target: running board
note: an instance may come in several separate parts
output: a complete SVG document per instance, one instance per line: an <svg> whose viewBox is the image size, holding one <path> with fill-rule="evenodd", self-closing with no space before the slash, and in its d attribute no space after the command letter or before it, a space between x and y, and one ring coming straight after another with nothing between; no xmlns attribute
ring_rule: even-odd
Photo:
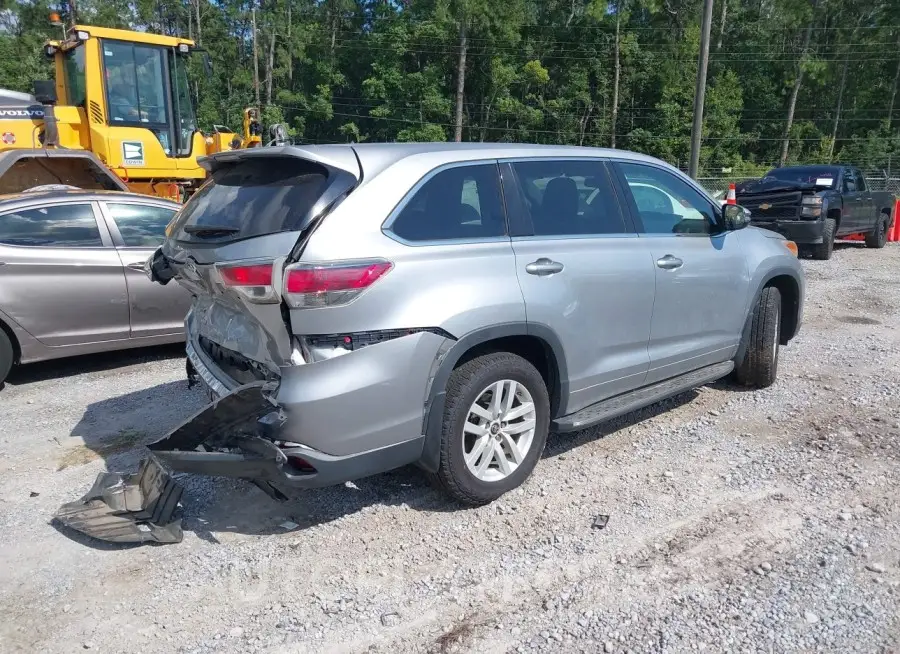
<svg viewBox="0 0 900 654"><path fill-rule="evenodd" d="M556 419L551 426L551 431L558 433L578 431L645 407L725 377L735 368L732 360L700 369L687 374L619 395L589 406L576 413Z"/></svg>

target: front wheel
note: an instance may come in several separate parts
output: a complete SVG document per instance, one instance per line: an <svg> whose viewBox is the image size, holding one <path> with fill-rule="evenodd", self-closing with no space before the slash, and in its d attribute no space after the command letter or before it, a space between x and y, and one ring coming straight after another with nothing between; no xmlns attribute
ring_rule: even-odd
<svg viewBox="0 0 900 654"><path fill-rule="evenodd" d="M888 218L883 214L879 216L875 229L871 232L865 235L865 243L867 248L879 249L885 247L887 240L887 230Z"/></svg>
<svg viewBox="0 0 900 654"><path fill-rule="evenodd" d="M781 299L779 290L774 286L764 288L753 313L749 340L744 358L736 368L735 375L738 382L746 386L765 388L773 384L776 379L778 362L781 319Z"/></svg>
<svg viewBox="0 0 900 654"><path fill-rule="evenodd" d="M823 243L812 246L811 250L813 258L819 260L830 260L833 250L837 223L835 219L831 218L827 218L824 223L823 232Z"/></svg>
<svg viewBox="0 0 900 654"><path fill-rule="evenodd" d="M543 378L532 364L517 355L502 352L488 354L472 359L453 371L448 383L443 420L439 470L433 476L438 486L456 500L474 506L486 504L522 484L534 469L544 449L549 429L549 397Z"/></svg>
<svg viewBox="0 0 900 654"><path fill-rule="evenodd" d="M6 378L12 367L14 360L14 350L11 342L8 336L4 330L0 328L0 387L1 389Z"/></svg>

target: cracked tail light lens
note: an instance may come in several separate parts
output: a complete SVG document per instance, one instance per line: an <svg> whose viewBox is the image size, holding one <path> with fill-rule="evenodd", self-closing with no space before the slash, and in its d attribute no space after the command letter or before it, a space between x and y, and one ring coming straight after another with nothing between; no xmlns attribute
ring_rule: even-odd
<svg viewBox="0 0 900 654"><path fill-rule="evenodd" d="M225 287L234 291L250 301L257 303L275 303L279 301L273 281L274 274L272 263L255 263L253 264L233 264L217 266L218 272Z"/></svg>
<svg viewBox="0 0 900 654"><path fill-rule="evenodd" d="M313 308L343 305L353 300L379 279L389 272L392 267L391 262L383 260L342 262L321 264L296 264L286 268L284 279L284 295L287 302L292 308Z"/></svg>

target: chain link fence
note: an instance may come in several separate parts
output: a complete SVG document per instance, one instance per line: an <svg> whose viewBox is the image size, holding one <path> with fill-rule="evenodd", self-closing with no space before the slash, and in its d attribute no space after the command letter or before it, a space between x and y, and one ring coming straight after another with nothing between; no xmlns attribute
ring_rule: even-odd
<svg viewBox="0 0 900 654"><path fill-rule="evenodd" d="M730 183L738 183L758 178L748 177L711 177L709 178L698 178L697 180L713 197L726 196ZM889 191L900 198L900 177L889 177L874 175L865 177L868 188L873 191Z"/></svg>

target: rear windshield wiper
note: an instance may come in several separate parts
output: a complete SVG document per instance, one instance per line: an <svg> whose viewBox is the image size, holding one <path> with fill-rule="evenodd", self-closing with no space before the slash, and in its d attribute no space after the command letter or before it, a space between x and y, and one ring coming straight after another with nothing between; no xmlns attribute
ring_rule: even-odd
<svg viewBox="0 0 900 654"><path fill-rule="evenodd" d="M221 225L186 225L183 229L185 233L203 238L208 237L223 236L240 232L239 228Z"/></svg>

